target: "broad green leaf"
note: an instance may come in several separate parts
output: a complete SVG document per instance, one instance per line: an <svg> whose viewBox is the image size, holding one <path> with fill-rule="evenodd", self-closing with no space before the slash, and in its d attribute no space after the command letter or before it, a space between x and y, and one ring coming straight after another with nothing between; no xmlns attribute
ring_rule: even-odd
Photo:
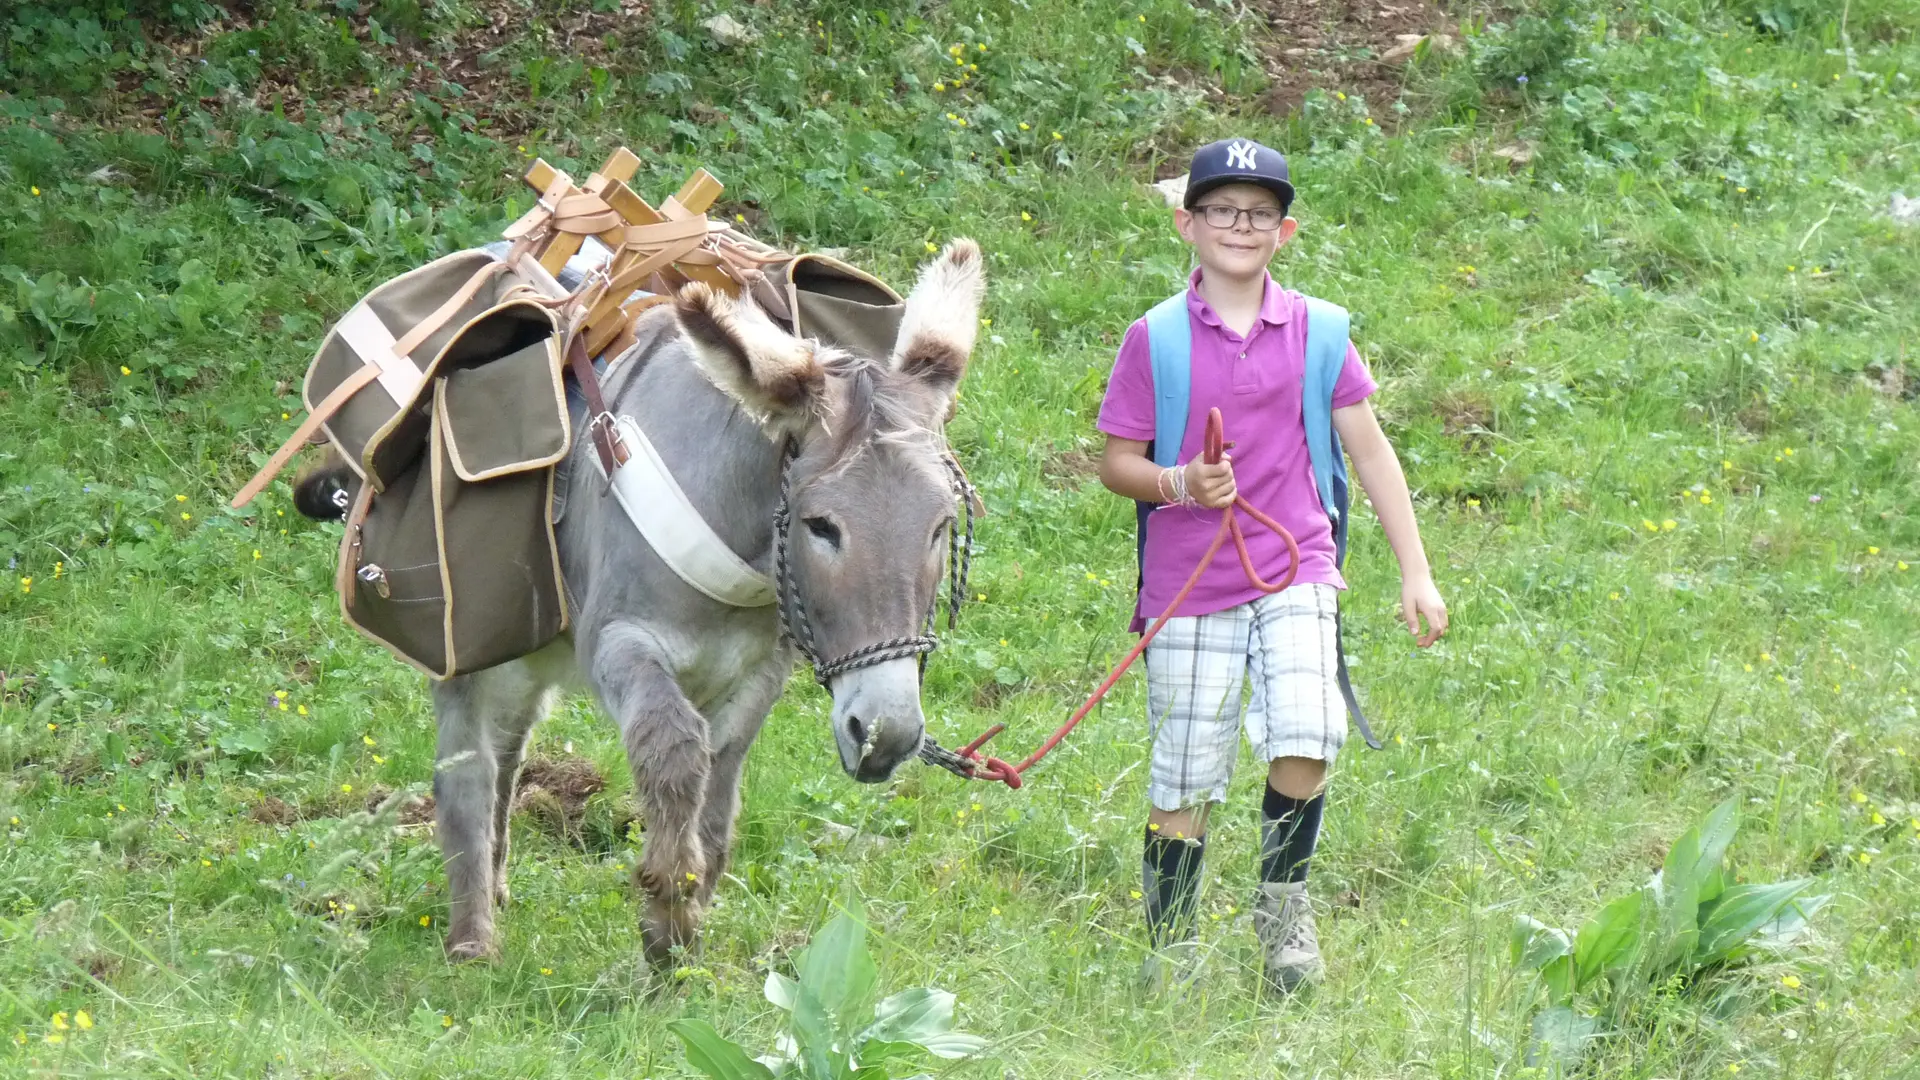
<svg viewBox="0 0 1920 1080"><path fill-rule="evenodd" d="M1512 964L1524 970L1538 970L1557 959L1568 955L1572 949L1572 940L1565 931L1548 926L1528 916L1521 915L1516 919L1511 938Z"/></svg>
<svg viewBox="0 0 1920 1080"><path fill-rule="evenodd" d="M1731 798L1716 807L1697 825L1687 830L1671 847L1664 863L1662 874L1673 909L1694 905L1712 898L1701 894L1714 871L1721 866L1737 829L1737 801Z"/></svg>
<svg viewBox="0 0 1920 1080"><path fill-rule="evenodd" d="M1760 928L1748 941L1751 946L1772 951L1780 951L1798 943L1811 929L1810 920L1833 899L1831 893L1817 896L1797 898L1784 907L1778 915Z"/></svg>
<svg viewBox="0 0 1920 1080"><path fill-rule="evenodd" d="M877 977L877 970L866 945L866 927L855 912L843 911L835 916L813 939L799 960L800 983L820 1004L828 1017L843 1026L850 1026L853 1010L869 1000Z"/></svg>
<svg viewBox="0 0 1920 1080"><path fill-rule="evenodd" d="M1713 964L1725 959L1777 916L1793 898L1812 884L1812 879L1795 879L1767 885L1740 885L1729 888L1710 905L1703 907L1700 919L1700 932L1692 962L1697 967Z"/></svg>
<svg viewBox="0 0 1920 1080"><path fill-rule="evenodd" d="M684 1043L689 1064L714 1080L772 1080L773 1071L751 1057L738 1045L722 1036L707 1022L697 1019L682 1019L669 1023L668 1028Z"/></svg>
<svg viewBox="0 0 1920 1080"><path fill-rule="evenodd" d="M791 979L775 971L769 971L763 994L768 1001L783 1010L789 1012L793 1011L798 984Z"/></svg>
<svg viewBox="0 0 1920 1080"><path fill-rule="evenodd" d="M1698 936L1698 882L1678 887L1670 886L1663 870L1650 882L1649 890L1658 900L1658 919L1654 929L1655 936L1653 958L1657 970L1665 970L1684 963L1692 956Z"/></svg>
<svg viewBox="0 0 1920 1080"><path fill-rule="evenodd" d="M1610 902L1580 929L1575 940L1573 955L1576 988L1587 985L1603 971L1628 964L1638 950L1647 890L1641 889Z"/></svg>
<svg viewBox="0 0 1920 1080"><path fill-rule="evenodd" d="M860 1036L860 1042L869 1040L913 1042L951 1030L956 1002L954 994L937 988L923 987L905 991L885 999L877 1005L875 1022Z"/></svg>
<svg viewBox="0 0 1920 1080"><path fill-rule="evenodd" d="M1525 1060L1527 1067L1541 1067L1551 1060L1568 1070L1577 1065L1586 1052L1589 1041L1598 1030L1597 1018L1579 1014L1567 1007L1555 1007L1537 1013L1532 1020L1530 1038Z"/></svg>
<svg viewBox="0 0 1920 1080"><path fill-rule="evenodd" d="M978 1053L985 1049L987 1043L985 1039L974 1035L958 1032L948 1032L927 1037L918 1043L921 1047L938 1057L955 1060Z"/></svg>
<svg viewBox="0 0 1920 1080"><path fill-rule="evenodd" d="M902 1041L898 1042L874 1040L860 1044L855 1056L863 1068L872 1064L914 1057L923 1053L923 1048L914 1043Z"/></svg>
<svg viewBox="0 0 1920 1080"><path fill-rule="evenodd" d="M803 982L797 985L794 1007L792 1011L792 1029L798 1052L797 1057L803 1073L812 1080L835 1080L847 1071L847 1055L834 1049L834 1034L831 1020L825 1007Z"/></svg>
<svg viewBox="0 0 1920 1080"><path fill-rule="evenodd" d="M1573 999L1574 983L1574 969L1571 955L1562 955L1541 968L1539 972L1542 981L1546 986L1554 1005L1569 1005Z"/></svg>

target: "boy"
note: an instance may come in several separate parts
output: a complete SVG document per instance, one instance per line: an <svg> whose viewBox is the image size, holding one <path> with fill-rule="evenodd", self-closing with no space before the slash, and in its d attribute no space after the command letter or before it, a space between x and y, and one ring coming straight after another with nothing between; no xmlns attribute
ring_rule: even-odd
<svg viewBox="0 0 1920 1080"><path fill-rule="evenodd" d="M1338 680L1336 592L1343 588L1330 519L1317 494L1301 410L1308 316L1305 298L1274 283L1266 265L1298 227L1287 213L1294 194L1283 155L1249 140L1224 140L1198 150L1176 226L1198 258L1184 297L1191 330L1189 412L1176 468L1160 468L1148 454L1157 426L1147 318L1131 325L1119 350L1097 426L1107 435L1100 479L1114 493L1154 506L1146 518L1135 632L1163 612L1215 535L1221 513L1239 494L1287 528L1298 541L1301 567L1289 588L1270 596L1251 585L1237 559L1223 549L1145 655L1153 740L1142 886L1151 941L1147 978L1163 983L1169 960L1190 969L1208 809L1224 798L1237 749L1243 681L1252 674L1247 738L1268 768L1261 829L1262 854L1254 914L1268 981L1286 992L1324 972L1305 885L1321 821L1327 768L1346 738L1347 711ZM1402 617L1422 648L1442 636L1448 619L1421 544L1404 474L1367 401L1377 386L1350 342L1332 394L1332 422L1400 564ZM1284 541L1243 517L1248 550L1261 577L1275 580L1289 565ZM1232 454L1209 466L1201 456L1206 415L1219 407Z"/></svg>

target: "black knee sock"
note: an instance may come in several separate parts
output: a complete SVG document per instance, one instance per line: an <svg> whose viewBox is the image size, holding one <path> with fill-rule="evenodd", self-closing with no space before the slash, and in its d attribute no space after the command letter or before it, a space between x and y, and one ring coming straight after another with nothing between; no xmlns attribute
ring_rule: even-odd
<svg viewBox="0 0 1920 1080"><path fill-rule="evenodd" d="M1289 798L1269 786L1265 791L1261 832L1262 847L1261 882L1304 882L1307 878L1310 860L1314 852L1322 821L1324 793L1305 800Z"/></svg>
<svg viewBox="0 0 1920 1080"><path fill-rule="evenodd" d="M1192 926L1204 853L1204 838L1190 839L1172 838L1152 829L1146 832L1143 865L1143 885L1151 940L1156 947L1185 936Z"/></svg>

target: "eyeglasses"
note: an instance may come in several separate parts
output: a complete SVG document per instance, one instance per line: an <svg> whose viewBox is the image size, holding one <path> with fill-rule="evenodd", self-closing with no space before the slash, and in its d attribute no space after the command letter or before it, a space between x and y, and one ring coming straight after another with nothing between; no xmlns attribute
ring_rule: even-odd
<svg viewBox="0 0 1920 1080"><path fill-rule="evenodd" d="M1222 203L1197 205L1194 209L1200 212L1208 225L1217 229L1233 229L1237 224L1241 215L1245 214L1252 228L1259 231L1273 231L1279 228L1285 216L1284 211L1277 207L1263 206L1245 209Z"/></svg>

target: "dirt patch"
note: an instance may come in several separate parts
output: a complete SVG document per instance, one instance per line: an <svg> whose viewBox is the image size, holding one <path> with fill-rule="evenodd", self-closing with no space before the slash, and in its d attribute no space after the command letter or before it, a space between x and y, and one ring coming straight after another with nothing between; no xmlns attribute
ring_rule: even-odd
<svg viewBox="0 0 1920 1080"><path fill-rule="evenodd" d="M266 796L248 810L248 818L257 823L270 826L280 826L291 825L299 820L300 816L296 808L275 796Z"/></svg>
<svg viewBox="0 0 1920 1080"><path fill-rule="evenodd" d="M1309 90L1316 88L1359 96L1369 105L1376 123L1391 127L1395 116L1388 107L1400 94L1412 44L1419 36L1440 32L1447 24L1446 15L1433 0L1256 0L1250 7L1265 19L1266 31L1255 36L1273 82L1263 102L1274 115L1287 115L1298 108Z"/></svg>
<svg viewBox="0 0 1920 1080"><path fill-rule="evenodd" d="M1099 461L1091 452L1075 449L1049 455L1042 463L1041 471L1047 479L1056 483L1073 483L1088 477L1097 476L1099 472Z"/></svg>
<svg viewBox="0 0 1920 1080"><path fill-rule="evenodd" d="M589 800L607 787L606 782L593 763L583 758L543 759L536 758L526 763L522 770L515 798L515 810L526 815L542 830L570 844L581 845L585 840L584 824Z"/></svg>

